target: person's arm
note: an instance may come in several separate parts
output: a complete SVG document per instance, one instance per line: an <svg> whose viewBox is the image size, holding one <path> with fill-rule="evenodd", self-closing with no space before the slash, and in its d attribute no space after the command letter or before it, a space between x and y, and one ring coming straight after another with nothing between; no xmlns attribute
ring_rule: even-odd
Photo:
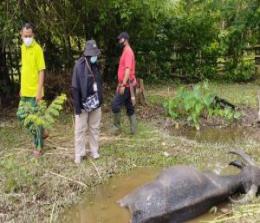
<svg viewBox="0 0 260 223"><path fill-rule="evenodd" d="M80 98L81 98L79 89L77 88L72 88L72 93L73 103L75 114L76 115L80 115L81 113Z"/></svg>
<svg viewBox="0 0 260 223"><path fill-rule="evenodd" d="M44 70L40 70L39 73L39 77L38 88L36 97L36 101L38 102L42 99L43 95L44 78Z"/></svg>
<svg viewBox="0 0 260 223"><path fill-rule="evenodd" d="M75 112L76 115L80 115L81 113L81 98L80 85L79 80L77 74L77 68L75 64L74 66L72 78L72 94L73 104Z"/></svg>
<svg viewBox="0 0 260 223"><path fill-rule="evenodd" d="M43 51L41 47L38 47L37 50L37 55L36 60L38 71L39 78L38 83L38 87L36 97L36 102L39 102L43 97L44 78L44 70L46 69L44 57Z"/></svg>
<svg viewBox="0 0 260 223"><path fill-rule="evenodd" d="M20 63L19 62L20 68L19 68L21 71L22 67L22 63L23 59L22 61L23 55L23 51L21 46L21 51L20 52L21 56ZM20 84L19 97L21 97L21 81L20 79ZM21 75L22 75L22 74L21 73Z"/></svg>

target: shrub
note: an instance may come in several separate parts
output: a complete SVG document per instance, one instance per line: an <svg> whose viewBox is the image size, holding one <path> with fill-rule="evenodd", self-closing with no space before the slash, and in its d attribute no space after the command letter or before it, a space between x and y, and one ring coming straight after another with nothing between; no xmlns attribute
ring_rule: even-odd
<svg viewBox="0 0 260 223"><path fill-rule="evenodd" d="M65 94L61 94L63 95L58 96L48 107L45 101L41 101L37 107L34 107L29 103L24 102L21 106L21 112L23 115L23 125L33 134L41 127L48 128L46 129L51 128L55 121L55 120L59 115L63 107L62 106L66 100L67 98Z"/></svg>
<svg viewBox="0 0 260 223"><path fill-rule="evenodd" d="M251 60L241 60L234 69L229 72L228 79L232 81L249 81L253 79L255 72L255 65L253 61Z"/></svg>
<svg viewBox="0 0 260 223"><path fill-rule="evenodd" d="M217 116L225 118L227 120L231 120L238 119L240 116L238 112L236 112L229 108L222 109L222 108L214 103L215 98L214 94L210 93L208 85L208 82L204 82L196 85L191 89L189 89L182 87L176 92L176 96L168 100L164 105L165 109L166 109L169 116L175 119L182 117L186 118L188 122L198 130L200 129L200 117L203 115L208 117L211 116Z"/></svg>

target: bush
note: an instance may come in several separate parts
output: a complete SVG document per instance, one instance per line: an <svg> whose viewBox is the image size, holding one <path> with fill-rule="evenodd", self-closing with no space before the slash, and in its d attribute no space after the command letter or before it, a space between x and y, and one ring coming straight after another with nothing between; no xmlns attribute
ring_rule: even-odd
<svg viewBox="0 0 260 223"><path fill-rule="evenodd" d="M169 100L163 104L169 116L175 119L182 117L186 118L188 122L198 130L200 129L200 117L203 115L208 117L213 116L217 116L225 118L227 120L231 121L240 117L240 113L236 112L229 108L223 109L219 106L215 104L215 95L209 92L208 82L204 82L196 85L191 89L189 89L182 87L177 91L175 98Z"/></svg>
<svg viewBox="0 0 260 223"><path fill-rule="evenodd" d="M62 107L67 98L66 95L63 94L59 96L47 107L46 101L41 101L37 107L33 107L30 103L24 103L20 105L21 107L21 118L23 122L23 126L29 129L30 133L35 134L39 129L39 127L50 128L51 128L54 123L56 118L60 115L60 111L64 108Z"/></svg>
<svg viewBox="0 0 260 223"><path fill-rule="evenodd" d="M238 82L242 82L249 81L253 79L255 74L255 65L253 61L254 60L240 60L242 61L238 62L234 67L232 63L227 63L226 68L227 69L226 76L225 74L227 80Z"/></svg>

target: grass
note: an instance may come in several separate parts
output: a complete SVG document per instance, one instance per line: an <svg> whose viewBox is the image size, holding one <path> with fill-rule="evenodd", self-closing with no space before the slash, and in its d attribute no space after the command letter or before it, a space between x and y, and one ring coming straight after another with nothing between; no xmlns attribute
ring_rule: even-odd
<svg viewBox="0 0 260 223"><path fill-rule="evenodd" d="M241 85L242 84L221 84L213 83L209 85L213 92L216 92L218 96L225 98L236 105L240 105L252 107L256 107L257 105L257 90L259 90L260 89L260 85L258 85L254 83L249 83Z"/></svg>
<svg viewBox="0 0 260 223"><path fill-rule="evenodd" d="M87 159L79 166L75 165L73 161L74 150L73 145L73 115L69 113L62 116L55 128L50 133L51 137L47 140L44 155L38 159L33 158L31 154L32 147L31 140L24 130L20 128L14 115L15 111L11 112L12 117L6 118L0 118L0 222L57 222L66 207L78 202L84 192L106 181L112 176L124 173L138 166L149 166L164 167L179 164L192 164L201 169L207 168L212 169L217 160L228 163L232 157L225 155L230 149L229 145L206 143L201 143L181 137L175 137L163 128L157 121L165 121L164 117L156 113L149 119L139 120L138 134L132 137L129 133L128 119L123 119L123 133L116 137L112 136L108 131L111 124L111 119L108 107L104 109L102 124L100 143L101 159L94 161ZM247 95L253 96L258 86L253 84L249 85L230 85L212 84L212 89L220 92L224 97L231 98L237 96L237 103L254 106L254 102ZM165 99L174 95L175 86L150 87L147 91L149 105L160 104ZM259 142L248 142L245 138L245 142L239 145L259 160ZM146 113L152 112L149 107Z"/></svg>
<svg viewBox="0 0 260 223"><path fill-rule="evenodd" d="M205 221L204 223L235 223L239 222L248 223L255 223L259 221L260 217L260 206L259 199L257 199L250 204L239 205L233 206L231 210L225 213L218 216L214 219L209 221Z"/></svg>
<svg viewBox="0 0 260 223"><path fill-rule="evenodd" d="M226 83L211 82L209 85L209 88L212 93L214 93L220 97L222 97L235 104L236 105L243 106L256 107L257 105L257 99L256 101L257 92L260 88L260 86L257 82L253 83L240 84ZM153 103L154 104L159 104L164 100L175 95L175 92L178 87L183 86L181 85L165 84L165 86L153 86L153 87L149 89L147 93L149 102Z"/></svg>
<svg viewBox="0 0 260 223"><path fill-rule="evenodd" d="M124 173L137 166L166 166L175 164L177 160L173 157L168 160L161 152L160 146L164 139L158 130L146 124L141 122L139 126L139 134L135 137L130 136L128 128L124 128L123 133L117 137L111 137L106 128L109 124L109 114L104 114L103 132L101 136L101 159L94 162L90 160L86 160L81 166L76 166L73 161L73 129L72 116L68 114L63 117L56 127L51 133L52 137L46 141L46 150L43 157L36 159L31 156L31 148L30 139L17 124L14 120L14 125L0 129L1 141L1 150L0 169L1 173L0 186L0 196L4 199L0 199L0 219L4 221L14 220L16 222L48 222L51 216L53 222L57 221L59 212L65 207L79 200L80 196L87 188L92 187L105 181L110 177L116 174ZM128 125L127 120L124 120L124 125ZM53 204L55 204L55 210L53 213Z"/></svg>

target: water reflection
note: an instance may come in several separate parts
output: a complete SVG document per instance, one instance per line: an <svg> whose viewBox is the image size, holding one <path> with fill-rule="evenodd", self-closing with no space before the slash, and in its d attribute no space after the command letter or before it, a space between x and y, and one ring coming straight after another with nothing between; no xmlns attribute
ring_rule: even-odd
<svg viewBox="0 0 260 223"><path fill-rule="evenodd" d="M254 140L260 140L260 137L254 137L255 135L254 129L250 128L234 127L220 128L214 127L216 128L210 127L202 127L200 131L197 131L193 128L181 128L177 130L175 129L172 130L171 133L176 136L183 136L189 139L190 139L194 140L198 142L216 143L227 144L239 144L251 139Z"/></svg>

